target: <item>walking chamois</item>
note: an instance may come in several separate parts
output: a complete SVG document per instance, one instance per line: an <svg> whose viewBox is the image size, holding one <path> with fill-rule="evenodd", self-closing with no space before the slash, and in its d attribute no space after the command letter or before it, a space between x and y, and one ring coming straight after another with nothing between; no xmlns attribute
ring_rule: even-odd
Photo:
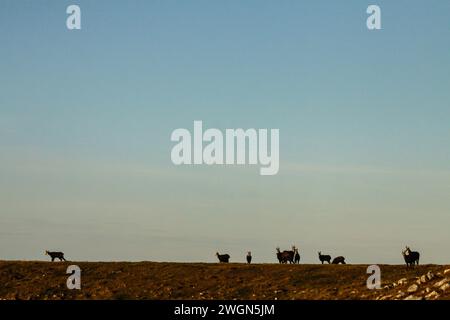
<svg viewBox="0 0 450 320"><path fill-rule="evenodd" d="M64 253L62 252L51 252L47 250L45 251L45 255L49 255L51 258L52 263L57 257L60 261L67 261L64 257Z"/></svg>

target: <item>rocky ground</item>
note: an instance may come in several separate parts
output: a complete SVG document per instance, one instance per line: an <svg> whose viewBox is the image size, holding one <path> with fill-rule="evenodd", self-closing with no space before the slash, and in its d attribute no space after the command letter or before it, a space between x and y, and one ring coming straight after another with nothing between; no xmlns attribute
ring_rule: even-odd
<svg viewBox="0 0 450 320"><path fill-rule="evenodd" d="M450 299L450 266L434 265L426 265L410 268L403 265L380 265L381 271L382 288L378 290L367 290L367 265L323 265L233 264L197 263L116 262L64 262L0 261L0 299L229 299L366 299L377 300L430 299ZM81 267L81 290L69 290L66 286L67 275L66 270L71 263Z"/></svg>
<svg viewBox="0 0 450 320"><path fill-rule="evenodd" d="M403 278L386 285L382 289L382 293L375 299L380 300L434 300L442 298L450 299L450 268L439 272L428 271L426 274L423 274L414 278Z"/></svg>

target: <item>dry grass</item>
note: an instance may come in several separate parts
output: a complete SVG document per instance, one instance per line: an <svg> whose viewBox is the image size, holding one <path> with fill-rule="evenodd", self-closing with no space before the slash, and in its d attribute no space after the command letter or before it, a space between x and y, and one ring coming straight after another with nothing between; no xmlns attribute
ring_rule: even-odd
<svg viewBox="0 0 450 320"><path fill-rule="evenodd" d="M374 299L380 296L384 290L369 290L365 287L368 274L366 274L367 265L319 265L237 264L177 263L135 262L67 262L63 263L12 261L0 261L0 299ZM403 278L411 279L430 271L437 273L449 268L450 266L426 265L408 269L404 266L394 265L381 265L383 286ZM82 270L82 290L67 290L66 285L66 267L71 264L79 265ZM442 298L450 299L449 291ZM391 290L398 291L399 287Z"/></svg>

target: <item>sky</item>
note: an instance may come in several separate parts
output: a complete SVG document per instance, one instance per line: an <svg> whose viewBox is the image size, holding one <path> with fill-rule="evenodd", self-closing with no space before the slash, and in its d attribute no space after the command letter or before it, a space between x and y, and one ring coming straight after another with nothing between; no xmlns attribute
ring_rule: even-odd
<svg viewBox="0 0 450 320"><path fill-rule="evenodd" d="M348 263L402 263L401 251L406 245L421 252L421 263L449 263L450 259L450 67L450 1L281 1L239 0L217 1L47 1L1 0L0 5L0 259L44 260L44 250L64 251L70 261L216 261L215 252L231 254L231 261L244 262L247 251L252 251L254 262L275 262L275 248L298 247L304 263L318 263L317 253L346 256ZM178 128L193 129L193 120L202 120L204 128L276 128L280 130L280 170L276 176L260 176L258 166L174 166L170 159L172 131ZM382 30L367 30L367 6L374 3L381 7ZM73 3L81 7L81 30L66 29L66 8Z"/></svg>

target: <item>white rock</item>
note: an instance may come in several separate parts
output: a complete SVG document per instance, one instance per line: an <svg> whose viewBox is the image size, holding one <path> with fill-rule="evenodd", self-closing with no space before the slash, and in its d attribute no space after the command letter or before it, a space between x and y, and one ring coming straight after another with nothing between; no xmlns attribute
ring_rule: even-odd
<svg viewBox="0 0 450 320"><path fill-rule="evenodd" d="M422 283L426 283L428 279L427 275L424 275L420 277L420 282Z"/></svg>
<svg viewBox="0 0 450 320"><path fill-rule="evenodd" d="M444 272L444 276L446 274L450 274L450 269L446 269Z"/></svg>
<svg viewBox="0 0 450 320"><path fill-rule="evenodd" d="M442 279L442 280L435 283L434 286L436 287L440 287L444 285L445 284L450 281L448 278L446 278Z"/></svg>
<svg viewBox="0 0 450 320"><path fill-rule="evenodd" d="M434 291L425 296L425 299L429 300L430 299L436 299L440 296L439 295L436 291Z"/></svg>
<svg viewBox="0 0 450 320"><path fill-rule="evenodd" d="M404 297L406 294L406 293L399 291L399 293L394 297L397 299Z"/></svg>
<svg viewBox="0 0 450 320"><path fill-rule="evenodd" d="M423 299L422 297L418 297L413 295L411 295L407 297L403 300L423 300Z"/></svg>
<svg viewBox="0 0 450 320"><path fill-rule="evenodd" d="M411 293L416 292L419 288L417 284L415 284L411 285L409 288L408 286L407 292Z"/></svg>
<svg viewBox="0 0 450 320"><path fill-rule="evenodd" d="M405 278L400 279L397 283L399 285L403 285L407 283L407 279Z"/></svg>
<svg viewBox="0 0 450 320"><path fill-rule="evenodd" d="M432 280L435 276L431 271L429 271L426 276L428 280Z"/></svg>
<svg viewBox="0 0 450 320"><path fill-rule="evenodd" d="M440 287L440 290L445 291L450 287L450 284L448 283L445 284Z"/></svg>

